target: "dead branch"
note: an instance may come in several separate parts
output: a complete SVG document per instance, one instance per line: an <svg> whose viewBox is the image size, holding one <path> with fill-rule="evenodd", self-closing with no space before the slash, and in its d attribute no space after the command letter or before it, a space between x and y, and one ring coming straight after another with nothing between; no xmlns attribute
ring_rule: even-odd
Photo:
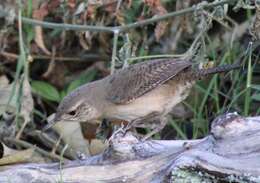
<svg viewBox="0 0 260 183"><path fill-rule="evenodd" d="M260 117L249 117L245 118L233 113L218 117L213 121L212 126L211 134L204 138L199 140L154 140L141 142L130 133L124 134L118 133L111 139L109 148L102 154L83 160L70 162L61 166L59 163L53 164L31 164L14 166L7 170L0 172L0 182L17 182L21 183L44 182L48 183L61 181L64 182L82 183L93 182L165 182L189 182L196 180L207 182L211 182L214 180L222 180L238 182L260 182Z"/></svg>

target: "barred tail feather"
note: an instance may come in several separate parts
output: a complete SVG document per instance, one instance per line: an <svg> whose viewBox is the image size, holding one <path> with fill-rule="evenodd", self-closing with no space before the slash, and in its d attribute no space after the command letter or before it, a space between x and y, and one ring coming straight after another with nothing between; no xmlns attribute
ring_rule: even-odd
<svg viewBox="0 0 260 183"><path fill-rule="evenodd" d="M230 71L231 70L238 69L242 66L239 64L228 64L230 65L225 65L217 66L212 68L204 69L200 69L197 73L197 77L200 78L204 76L205 76L217 73L226 72Z"/></svg>

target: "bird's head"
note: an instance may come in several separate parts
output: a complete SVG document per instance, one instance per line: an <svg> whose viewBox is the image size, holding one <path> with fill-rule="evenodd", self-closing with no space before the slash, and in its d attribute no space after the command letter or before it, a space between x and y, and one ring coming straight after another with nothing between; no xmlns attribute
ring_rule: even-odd
<svg viewBox="0 0 260 183"><path fill-rule="evenodd" d="M61 121L68 122L85 122L98 119L100 117L100 113L94 105L91 97L86 97L85 95L81 95L80 90L75 90L70 94L65 97L60 103L58 107L55 115L53 120L51 120L47 126L45 126L43 130L46 130L53 126L56 123Z"/></svg>
<svg viewBox="0 0 260 183"><path fill-rule="evenodd" d="M74 103L72 102L68 104L64 103L64 101L61 102L59 106L55 115L54 120L57 122L61 121L76 122L83 122L92 120L96 118L98 118L97 111L94 107L95 106L90 105L87 101L81 100Z"/></svg>

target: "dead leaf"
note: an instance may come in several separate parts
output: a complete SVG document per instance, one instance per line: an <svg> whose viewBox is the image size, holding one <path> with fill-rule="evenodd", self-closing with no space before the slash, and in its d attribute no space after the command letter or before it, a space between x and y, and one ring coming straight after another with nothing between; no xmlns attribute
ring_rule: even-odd
<svg viewBox="0 0 260 183"><path fill-rule="evenodd" d="M180 24L179 25L180 29L182 29L182 32L186 32L190 34L192 34L194 30L193 29L191 21L191 16L189 15L185 15L183 16L177 17L177 20L178 18ZM181 1L183 0L178 0L176 3L176 10L180 10L190 7L191 2L190 1L192 0Z"/></svg>
<svg viewBox="0 0 260 183"><path fill-rule="evenodd" d="M130 8L132 5L132 0L128 0L127 3L127 8Z"/></svg>
<svg viewBox="0 0 260 183"><path fill-rule="evenodd" d="M95 19L96 9L97 11L97 5L95 4L91 4L89 1L88 4L86 12L86 16L85 14L87 20L89 18L91 20Z"/></svg>
<svg viewBox="0 0 260 183"><path fill-rule="evenodd" d="M19 150L12 149L8 147L3 143L1 144L3 147L3 156L1 158L4 156L7 156L15 153Z"/></svg>
<svg viewBox="0 0 260 183"><path fill-rule="evenodd" d="M163 15L167 13L167 11L163 6L160 0L144 0L144 1L151 9L153 13L153 15L158 16L159 16ZM162 22L158 22L155 29L155 36L157 41L159 41L162 36L163 36L166 31L166 30L168 23L167 21L160 21Z"/></svg>
<svg viewBox="0 0 260 183"><path fill-rule="evenodd" d="M68 6L71 12L75 10L76 4L76 0L68 0L67 3Z"/></svg>
<svg viewBox="0 0 260 183"><path fill-rule="evenodd" d="M86 32L80 32L79 35L79 42L83 49L85 50L89 50L91 47L92 43L91 38L92 40L92 34L88 31L84 31Z"/></svg>
<svg viewBox="0 0 260 183"><path fill-rule="evenodd" d="M89 149L90 153L92 156L95 155L102 153L108 146L107 140L106 142L105 142L101 140L97 139L93 139L90 144Z"/></svg>
<svg viewBox="0 0 260 183"><path fill-rule="evenodd" d="M42 77L46 79L49 82L54 85L58 87L58 88L62 88L64 87L65 79L66 69L66 65L64 63L60 62L55 62L54 60L53 64L53 68L52 68L50 73L47 75L43 75Z"/></svg>
<svg viewBox="0 0 260 183"><path fill-rule="evenodd" d="M160 22L156 25L155 32L156 41L159 41L162 36L163 36L166 31L166 30L168 23L169 22L164 21L162 22Z"/></svg>
<svg viewBox="0 0 260 183"><path fill-rule="evenodd" d="M117 0L108 0L104 1L105 3L104 2L101 8L105 8L103 9L108 12L110 14L116 13L116 10L118 2Z"/></svg>
<svg viewBox="0 0 260 183"><path fill-rule="evenodd" d="M91 140L96 138L96 132L99 126L98 124L84 123L80 123L81 128L84 138L88 140L90 143L91 141Z"/></svg>
<svg viewBox="0 0 260 183"><path fill-rule="evenodd" d="M92 125L85 125L88 123L82 123L81 124L74 122L76 123L74 123L62 121L58 123L53 127L59 134L60 134L62 139L65 143L69 145L70 148L77 152L79 152L83 153L88 156L89 155L95 155L100 153L104 151L104 149L108 147L108 143L98 139L95 139L96 126L95 125L91 127L90 126ZM84 137L81 128L82 124L88 127L87 131L84 131ZM55 116L53 115L48 118L49 122ZM89 143L88 139L92 141ZM86 137L87 139L83 138Z"/></svg>
<svg viewBox="0 0 260 183"><path fill-rule="evenodd" d="M13 89L12 84L9 84L7 79L5 76L1 76L3 77L0 77L0 87L1 85L0 94L0 114L3 114L6 110L10 113L15 113L16 107L16 101L18 94L18 87L20 83L21 85L21 81L18 82L16 87L15 88L14 96L12 98L8 106L8 102ZM27 123L31 121L31 116L30 116L34 106L34 104L31 92L31 88L27 77L25 77L23 83L22 90L22 94L23 92L21 99L22 99L21 104L21 108L20 115L24 118L24 122L16 136L17 140L20 137Z"/></svg>
<svg viewBox="0 0 260 183"><path fill-rule="evenodd" d="M122 12L118 11L116 14L116 18L117 22L121 25L125 25L125 16Z"/></svg>
<svg viewBox="0 0 260 183"><path fill-rule="evenodd" d="M35 37L34 39L36 43L43 52L48 55L51 55L50 51L47 49L44 43L43 38L43 34L42 27L40 26L35 26Z"/></svg>
<svg viewBox="0 0 260 183"><path fill-rule="evenodd" d="M153 12L154 15L162 15L166 13L167 13L167 11L163 6L161 2L161 0L144 0L144 4L145 3L150 7Z"/></svg>
<svg viewBox="0 0 260 183"><path fill-rule="evenodd" d="M16 139L19 139L25 127L31 120L31 114L33 110L34 106L34 104L31 92L31 87L28 80L28 77L25 77L25 78L22 84L23 84L23 94L22 98L21 109L20 114L23 116L24 120L24 121L16 136Z"/></svg>
<svg viewBox="0 0 260 183"><path fill-rule="evenodd" d="M60 5L62 1L60 0L52 0L48 2L47 3L47 8L49 12L56 11L57 9Z"/></svg>
<svg viewBox="0 0 260 183"><path fill-rule="evenodd" d="M30 148L32 149L28 149L19 151L11 151L13 152L7 155L4 155L4 157L0 159L0 166L13 164L24 163L35 163L44 162L44 158L37 153L34 148ZM7 148L6 146L3 147Z"/></svg>
<svg viewBox="0 0 260 183"><path fill-rule="evenodd" d="M16 16L17 6L16 1L13 0L5 1L2 0L0 3L0 10L1 12L5 12L7 14L4 16L1 16L1 18L4 17L4 19L7 21L5 22L8 26L9 25L13 24ZM2 21L1 25L3 23Z"/></svg>
<svg viewBox="0 0 260 183"><path fill-rule="evenodd" d="M43 36L43 31L41 26L35 26L35 39L34 37L35 42L37 45L45 54L50 55L51 55L50 51L47 49L45 45L43 39L44 41ZM48 15L49 11L48 10L48 5L47 3L43 3L39 9L38 10L34 10L33 13L33 18L37 20L43 21L44 17Z"/></svg>
<svg viewBox="0 0 260 183"><path fill-rule="evenodd" d="M29 121L30 119L30 114L32 111L34 107L34 104L31 92L31 87L28 80L28 77L25 77L25 79L23 83L23 92L22 101L21 112L19 112L23 115L25 119Z"/></svg>
<svg viewBox="0 0 260 183"><path fill-rule="evenodd" d="M6 108L9 112L15 112L15 106L16 106L14 98L16 97L13 97L13 101L12 99L7 107L7 105L11 91L12 91L12 86L8 81L8 80L5 76L1 76L0 79L0 114L4 114L2 113L5 112Z"/></svg>
<svg viewBox="0 0 260 183"><path fill-rule="evenodd" d="M108 146L108 145L107 141L104 141L96 138L97 128L98 130L99 124L91 123L80 123L82 131L84 137L89 143L89 151L91 156L96 155L102 153Z"/></svg>
<svg viewBox="0 0 260 183"><path fill-rule="evenodd" d="M81 2L78 6L74 14L74 15L78 15L84 12L86 7L84 6L86 6L85 3L86 2Z"/></svg>
<svg viewBox="0 0 260 183"><path fill-rule="evenodd" d="M2 89L8 87L9 86L9 82L6 76L1 76L0 79L0 85Z"/></svg>

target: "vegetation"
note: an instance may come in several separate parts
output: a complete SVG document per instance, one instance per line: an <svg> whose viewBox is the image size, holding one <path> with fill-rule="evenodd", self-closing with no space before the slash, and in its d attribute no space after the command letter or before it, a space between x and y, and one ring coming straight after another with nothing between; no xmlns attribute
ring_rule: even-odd
<svg viewBox="0 0 260 183"><path fill-rule="evenodd" d="M5 1L0 3L0 14L5 15L1 18L0 41L1 50L0 55L0 119L3 129L8 121L15 124L15 128L0 136L6 145L7 139L17 148L24 148L33 147L35 143L42 151L64 152L64 144L60 143L61 137L55 136L51 146L46 145L42 139L37 136L39 131L47 122L47 117L54 113L59 102L71 91L81 85L104 77L122 67L153 58L176 57L192 56L195 63L205 63L212 62L216 65L233 63L240 60L244 68L225 74L217 75L197 83L189 97L173 111L167 126L162 132L156 135L156 139L196 139L209 134L211 121L219 114L235 111L244 116L254 116L260 114L259 39L259 27L260 9L255 1L240 0L236 1L230 0L203 2L199 0L190 0L186 1L174 0L112 1L72 0L61 1L57 0L47 1L33 0L23 1L18 4ZM89 139L94 132L81 126L85 138ZM73 153L65 153L65 157L74 158ZM59 158L51 154L52 159Z"/></svg>

